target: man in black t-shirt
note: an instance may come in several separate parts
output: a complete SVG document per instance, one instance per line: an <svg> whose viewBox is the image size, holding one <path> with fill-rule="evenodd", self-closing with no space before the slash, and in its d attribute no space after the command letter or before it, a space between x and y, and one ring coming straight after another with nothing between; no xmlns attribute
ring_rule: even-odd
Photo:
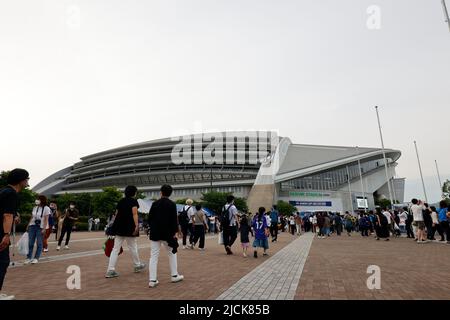
<svg viewBox="0 0 450 320"><path fill-rule="evenodd" d="M17 215L17 210L19 202L18 199L18 193L28 186L29 175L27 171L23 169L14 169L9 174L7 178L8 186L0 191L0 300L10 300L14 299L14 296L10 296L1 293L2 288L6 273L10 263L9 251L10 241L14 217Z"/></svg>

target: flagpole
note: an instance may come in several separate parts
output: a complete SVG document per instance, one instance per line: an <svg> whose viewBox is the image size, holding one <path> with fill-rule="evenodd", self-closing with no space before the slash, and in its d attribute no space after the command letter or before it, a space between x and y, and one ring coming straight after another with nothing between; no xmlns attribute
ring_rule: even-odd
<svg viewBox="0 0 450 320"><path fill-rule="evenodd" d="M442 1L443 11L444 9L444 14L446 19L445 21L448 25L450 31L450 20L446 4L445 0L440 0Z"/></svg>
<svg viewBox="0 0 450 320"><path fill-rule="evenodd" d="M379 129L380 137L382 148L383 157L385 165L385 170L386 180L388 187L390 200L391 202L391 209L393 205L393 200L389 177L388 172L388 165L385 152L384 143L381 127L379 115L378 110L378 106L375 106L378 123Z"/></svg>
<svg viewBox="0 0 450 320"><path fill-rule="evenodd" d="M425 201L428 203L427 197L426 190L423 177L421 166L420 160L418 152L417 145L416 141L414 141L415 148L418 164L419 169L422 183L423 190L425 198Z"/></svg>

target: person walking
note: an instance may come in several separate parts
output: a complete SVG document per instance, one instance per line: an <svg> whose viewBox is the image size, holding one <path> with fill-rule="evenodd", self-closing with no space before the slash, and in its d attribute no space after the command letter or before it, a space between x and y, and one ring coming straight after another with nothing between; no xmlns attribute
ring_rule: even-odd
<svg viewBox="0 0 450 320"><path fill-rule="evenodd" d="M273 208L271 212L270 213L270 233L272 238L272 242L277 242L278 230L279 213L277 210L277 206L273 204Z"/></svg>
<svg viewBox="0 0 450 320"><path fill-rule="evenodd" d="M401 233L406 233L406 224L408 216L406 211L405 212L404 208L403 208L399 210L399 216L398 214L399 221L398 225Z"/></svg>
<svg viewBox="0 0 450 320"><path fill-rule="evenodd" d="M90 216L88 220L88 232L91 232L92 230L93 222L94 220L92 216Z"/></svg>
<svg viewBox="0 0 450 320"><path fill-rule="evenodd" d="M318 234L318 238L325 238L324 231L325 231L324 228L325 219L321 212L317 213L317 224Z"/></svg>
<svg viewBox="0 0 450 320"><path fill-rule="evenodd" d="M247 257L247 253L248 249L250 246L249 233L253 236L253 232L246 214L244 214L241 218L239 225L240 239L244 257Z"/></svg>
<svg viewBox="0 0 450 320"><path fill-rule="evenodd" d="M48 217L48 223L47 228L44 235L43 242L43 251L44 253L48 252L48 240L50 237L54 227L56 219L56 210L57 206L55 202L51 201L49 205L50 210L50 214Z"/></svg>
<svg viewBox="0 0 450 320"><path fill-rule="evenodd" d="M406 207L403 208L403 209L407 214L407 218L405 224L406 231L407 235L407 238L410 238L415 239L415 234L414 234L412 225L414 220L412 212Z"/></svg>
<svg viewBox="0 0 450 320"><path fill-rule="evenodd" d="M257 214L254 218L252 223L252 227L255 235L255 239L253 243L254 253L254 258L258 258L258 248L263 248L263 256L267 256L267 250L269 249L268 240L269 230L266 219L264 217L265 209L264 207L260 207Z"/></svg>
<svg viewBox="0 0 450 320"><path fill-rule="evenodd" d="M114 246L111 253L105 278L114 278L120 276L116 271L116 266L119 254L125 240L132 256L135 274L140 272L147 266L143 263L141 263L138 252L137 239L136 239L139 235L138 212L139 205L136 199L137 189L135 186L126 186L124 193L125 197L118 202L116 209L116 215L111 227L110 228L110 235L114 237Z"/></svg>
<svg viewBox="0 0 450 320"><path fill-rule="evenodd" d="M377 220L376 221L376 228L375 226L376 232L376 240L381 240L379 239L384 237L385 241L389 241L389 235L390 237L389 230L389 224L388 217L384 214L381 212L380 208L377 208L376 211Z"/></svg>
<svg viewBox="0 0 450 320"><path fill-rule="evenodd" d="M441 231L442 232L440 241L445 241L444 237L444 233L446 238L447 244L450 244L450 230L449 219L450 207L447 206L447 202L445 200L441 200L439 204L440 210L439 208L438 218Z"/></svg>
<svg viewBox="0 0 450 320"><path fill-rule="evenodd" d="M432 230L429 239L432 240L436 240L434 236L436 232L436 230L441 237L441 238L443 237L443 233L440 227L440 225L438 217L438 213L436 207L432 206L430 207L431 211L432 225Z"/></svg>
<svg viewBox="0 0 450 320"><path fill-rule="evenodd" d="M347 210L345 217L344 216L345 222L345 228L348 235L349 236L351 236L351 233L353 229L353 223L352 218L348 211Z"/></svg>
<svg viewBox="0 0 450 320"><path fill-rule="evenodd" d="M18 214L19 199L18 194L19 192L28 187L29 173L23 169L13 169L8 175L6 180L8 185L4 188L0 190L0 300L13 300L15 297L2 292L3 285L10 262L10 254L9 249L11 242L11 233L13 230L13 223Z"/></svg>
<svg viewBox="0 0 450 320"><path fill-rule="evenodd" d="M421 244L427 242L425 234L425 224L423 214L423 210L424 212L425 208L422 201L417 199L412 199L412 203L411 210L413 214L413 225L415 225L417 229L417 243Z"/></svg>
<svg viewBox="0 0 450 320"><path fill-rule="evenodd" d="M199 249L204 252L205 242L205 233L208 232L208 227L207 218L205 213L202 209L202 205L196 205L196 211L194 214L193 218L194 236L193 241L191 245L191 249L195 249L194 248L198 241L199 241Z"/></svg>
<svg viewBox="0 0 450 320"><path fill-rule="evenodd" d="M343 223L342 218L339 212L337 213L336 214L334 220L335 228L337 236L341 236L342 229L342 225Z"/></svg>
<svg viewBox="0 0 450 320"><path fill-rule="evenodd" d="M311 224L311 229L312 233L317 233L317 225L318 221L317 216L318 215L314 214L309 218L310 226ZM319 235L320 233L320 226L319 228Z"/></svg>
<svg viewBox="0 0 450 320"><path fill-rule="evenodd" d="M431 215L431 211L428 204L426 203L424 203L423 217L425 225L426 231L426 236L427 240L432 240L431 237L432 232L433 228L433 224Z"/></svg>
<svg viewBox="0 0 450 320"><path fill-rule="evenodd" d="M153 203L149 213L148 221L150 229L151 253L149 268L149 287L152 288L156 287L159 283L157 276L157 269L160 251L161 247L166 247L168 254L171 278L171 282L174 283L182 281L185 276L178 274L177 253L178 243L177 234L179 230L178 224L176 204L168 198L172 195L173 189L170 185L163 185L161 188L161 198Z"/></svg>
<svg viewBox="0 0 450 320"><path fill-rule="evenodd" d="M324 222L323 227L324 231L322 232L325 238L326 237L330 237L330 234L331 220L328 214L329 213L324 213Z"/></svg>
<svg viewBox="0 0 450 320"><path fill-rule="evenodd" d="M187 249L187 237L189 233L190 225L190 220L189 213L188 213L191 209L191 204L190 206L186 204L183 208L181 212L180 210L178 217L178 220L180 231L182 234L182 241L183 249Z"/></svg>
<svg viewBox="0 0 450 320"><path fill-rule="evenodd" d="M297 213L295 217L296 234L299 236L301 235L302 231L302 220L303 222L302 218L301 218L299 213Z"/></svg>
<svg viewBox="0 0 450 320"><path fill-rule="evenodd" d="M27 258L24 263L25 265L30 264L37 264L40 258L42 252L43 246L43 238L46 232L48 225L48 218L51 213L50 209L47 205L47 199L44 195L39 195L35 202L35 206L32 210L31 218L28 224L27 229L29 236L29 249L28 253ZM33 258L34 247L36 243L36 251Z"/></svg>
<svg viewBox="0 0 450 320"><path fill-rule="evenodd" d="M368 223L368 218L362 213L360 213L359 225L359 229L361 233L361 236L368 236L368 230L369 232Z"/></svg>
<svg viewBox="0 0 450 320"><path fill-rule="evenodd" d="M236 207L234 204L234 196L230 195L227 198L227 204L223 207L222 212L222 217L221 226L223 233L223 243L225 250L228 255L232 255L234 253L230 250L235 241L237 237L237 223L238 225L237 214L238 212Z"/></svg>
<svg viewBox="0 0 450 320"><path fill-rule="evenodd" d="M290 233L293 235L295 235L295 218L292 214L289 218L289 225Z"/></svg>
<svg viewBox="0 0 450 320"><path fill-rule="evenodd" d="M69 206L70 207L65 210L63 215L61 219L63 221L62 223L62 227L61 234L58 241L57 250L58 251L60 250L61 246L63 240L65 235L67 234L65 242L65 246L64 249L68 250L69 248L69 243L72 230L75 223L79 218L79 212L77 208L76 210L75 204L74 202L70 202Z"/></svg>
<svg viewBox="0 0 450 320"><path fill-rule="evenodd" d="M193 217L195 212L194 209L193 204L193 200L191 199L187 199L184 206L183 211L185 211L188 219L188 225L187 232L189 235L189 244L191 247L193 242L194 236L194 230ZM186 244L186 240L183 240L183 248L185 249ZM183 235L183 239L185 239L184 237Z"/></svg>

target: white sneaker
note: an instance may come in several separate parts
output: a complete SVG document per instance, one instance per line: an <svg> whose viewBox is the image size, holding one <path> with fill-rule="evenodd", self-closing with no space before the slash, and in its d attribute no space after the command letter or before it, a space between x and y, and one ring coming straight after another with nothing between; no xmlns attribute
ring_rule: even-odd
<svg viewBox="0 0 450 320"><path fill-rule="evenodd" d="M66 245L64 248L64 250L69 250L69 246Z"/></svg>
<svg viewBox="0 0 450 320"><path fill-rule="evenodd" d="M33 259L31 262L31 264L37 264L38 263L38 259Z"/></svg>
<svg viewBox="0 0 450 320"><path fill-rule="evenodd" d="M62 248L60 246L57 246L56 250L58 251Z"/></svg>
<svg viewBox="0 0 450 320"><path fill-rule="evenodd" d="M149 284L149 288L153 288L157 286L159 283L159 281L157 280L155 281L150 281Z"/></svg>
<svg viewBox="0 0 450 320"><path fill-rule="evenodd" d="M183 249L187 249L187 247L185 246L183 246Z"/></svg>
<svg viewBox="0 0 450 320"><path fill-rule="evenodd" d="M33 261L31 259L27 259L24 261L24 265L27 265L31 263Z"/></svg>
<svg viewBox="0 0 450 320"><path fill-rule="evenodd" d="M43 252L48 252L49 251L48 248L47 249L43 249Z"/></svg>
<svg viewBox="0 0 450 320"><path fill-rule="evenodd" d="M176 276L172 276L171 281L173 283L179 282L183 280L184 278L184 276L182 275L178 275Z"/></svg>
<svg viewBox="0 0 450 320"><path fill-rule="evenodd" d="M14 300L15 298L15 296L11 295L9 296L5 294L0 294L0 301L3 300Z"/></svg>

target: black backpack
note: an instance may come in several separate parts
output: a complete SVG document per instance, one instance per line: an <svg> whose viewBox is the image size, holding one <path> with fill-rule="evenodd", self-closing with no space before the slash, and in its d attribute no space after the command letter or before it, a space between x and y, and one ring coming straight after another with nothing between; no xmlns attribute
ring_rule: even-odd
<svg viewBox="0 0 450 320"><path fill-rule="evenodd" d="M186 205L180 213L179 216L179 224L182 225L187 225L189 222L188 211L190 210L191 206L189 206L186 210Z"/></svg>
<svg viewBox="0 0 450 320"><path fill-rule="evenodd" d="M221 219L220 220L222 228L226 226L229 226L231 221L230 220L230 216L229 212L230 208L234 205L231 204L226 210L225 205L222 209Z"/></svg>

